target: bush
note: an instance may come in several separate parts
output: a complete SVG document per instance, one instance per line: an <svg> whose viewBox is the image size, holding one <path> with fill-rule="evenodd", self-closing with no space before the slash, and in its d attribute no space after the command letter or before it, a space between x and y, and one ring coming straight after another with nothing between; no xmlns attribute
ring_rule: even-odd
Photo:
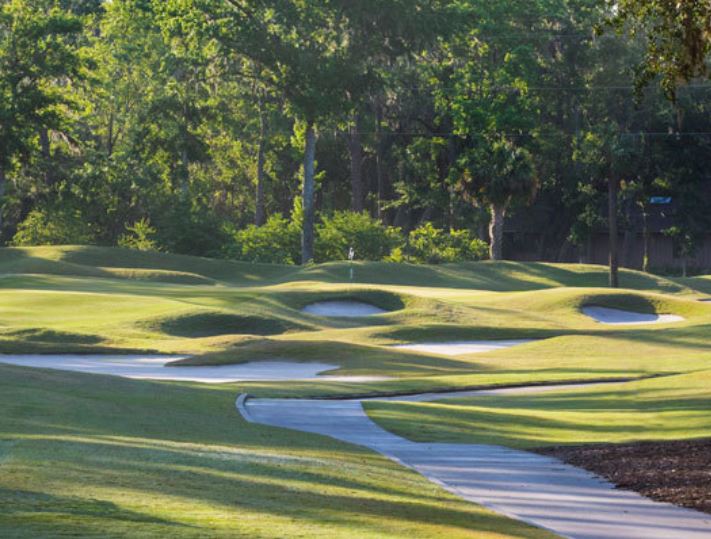
<svg viewBox="0 0 711 539"><path fill-rule="evenodd" d="M235 233L234 243L224 251L227 257L242 261L253 262L283 264L296 264L300 261L301 243L300 227L298 223L286 219L280 215L272 215L263 226L259 227L252 225Z"/></svg>
<svg viewBox="0 0 711 539"><path fill-rule="evenodd" d="M96 236L90 224L85 221L79 212L70 208L39 208L31 211L23 222L18 225L17 231L11 243L16 246L47 245L83 245L90 244L95 241Z"/></svg>
<svg viewBox="0 0 711 539"><path fill-rule="evenodd" d="M154 238L157 230L151 226L149 219L144 218L131 225L126 225L127 232L118 239L118 245L126 248L143 251L160 251L158 243Z"/></svg>
<svg viewBox="0 0 711 539"><path fill-rule="evenodd" d="M402 244L403 240L400 229L386 226L366 213L358 213L350 211L339 211L328 217L323 217L321 225L317 226L316 233L316 261L347 260L350 248L354 248L356 260L382 260L389 256L391 252Z"/></svg>
<svg viewBox="0 0 711 539"><path fill-rule="evenodd" d="M224 226L224 222L212 209L197 202L185 199L174 201L169 209L163 213L155 216L156 231L156 241L169 252L197 256L219 256L223 248L231 239Z"/></svg>
<svg viewBox="0 0 711 539"><path fill-rule="evenodd" d="M486 243L478 239L472 238L470 232L466 230L452 230L448 233L435 227L429 222L410 232L407 253L410 262L419 263L435 264L453 262L482 260L488 258L488 247Z"/></svg>

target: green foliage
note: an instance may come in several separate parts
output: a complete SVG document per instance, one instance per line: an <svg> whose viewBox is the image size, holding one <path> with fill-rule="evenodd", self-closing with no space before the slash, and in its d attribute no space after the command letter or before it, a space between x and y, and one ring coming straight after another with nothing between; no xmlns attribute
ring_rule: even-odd
<svg viewBox="0 0 711 539"><path fill-rule="evenodd" d="M672 196L676 209L666 214L661 228L676 227L698 247L709 232L707 181L711 139L706 135L711 99L703 84L678 90L672 106L656 86L640 97L643 108L635 110L631 71L647 57L649 72L666 77L666 90L702 73L708 53L708 2L620 0L618 24L635 31L635 39L622 39L612 33L595 39L589 30L612 13L604 3L585 0L512 0L504 4L422 0L266 0L259 2L208 0L60 0L5 0L0 5L0 229L7 241L30 211L52 204L78 208L97 243L202 255L222 253L241 259L298 262L291 249L301 241L295 225L289 224L288 240L272 229L249 229L240 244L235 231L268 215L290 213L301 223L348 208L364 208L381 222L408 230L430 220L435 228L483 230L494 205L499 225L505 220L505 206L528 203L538 190L540 206L517 215L524 228L546 212L551 217L536 242L506 240L514 256L524 246L547 261L581 256L581 244L605 227L603 191L611 171L620 177L620 228L639 237L640 217L650 196ZM452 255L413 256L396 237L357 217L341 224L336 216L325 219L316 242L317 260L343 259L354 242L357 258L405 260L449 259ZM313 184L303 181L306 125L313 124L318 137ZM146 215L156 232L125 230ZM304 184L316 191L301 204ZM666 135L670 129L685 132L678 138Z"/></svg>
<svg viewBox="0 0 711 539"><path fill-rule="evenodd" d="M65 90L69 79L78 75L80 62L76 47L72 40L81 29L81 21L72 14L59 8L53 0L11 0L0 3L0 149L0 172L10 166L14 157L26 157L32 149L33 139L38 129L60 127L65 113L61 106L69 103L70 97ZM60 79L64 79L64 86L53 83Z"/></svg>
<svg viewBox="0 0 711 539"><path fill-rule="evenodd" d="M399 229L386 226L366 213L360 213L349 211L341 211L322 218L322 224L317 227L317 234L316 255L317 261L344 260L348 259L350 248L354 249L355 259L376 261L386 258L392 251L403 243L403 238Z"/></svg>
<svg viewBox="0 0 711 539"><path fill-rule="evenodd" d="M620 31L628 29L645 36L647 47L645 60L637 68L638 77L637 82L640 88L660 76L662 86L669 97L675 101L680 83L687 83L698 77L706 76L709 72L708 63L711 52L711 3L706 1L686 0L677 1L663 0L608 0L614 15L610 22Z"/></svg>
<svg viewBox="0 0 711 539"><path fill-rule="evenodd" d="M409 255L409 261L420 263L434 264L467 261L477 261L486 259L488 255L488 248L487 243L472 237L468 230L452 230L448 233L435 227L429 222L410 232L407 251ZM399 257L401 253L395 253L395 257ZM392 261L398 261L394 257Z"/></svg>
<svg viewBox="0 0 711 539"><path fill-rule="evenodd" d="M263 226L251 225L235 234L233 243L225 251L225 255L229 258L242 261L281 264L297 264L300 258L300 224L296 221L287 219L279 215L271 215Z"/></svg>
<svg viewBox="0 0 711 539"><path fill-rule="evenodd" d="M157 230L156 239L160 245L165 246L170 252L203 256L210 256L218 254L224 245L230 241L230 236L224 229L222 219L208 208L181 197L164 213L156 218L156 224Z"/></svg>
<svg viewBox="0 0 711 539"><path fill-rule="evenodd" d="M465 153L460 160L462 175L457 187L473 202L507 207L512 204L531 202L537 191L539 185L532 156L529 151L502 137L491 141L485 140L478 146Z"/></svg>
<svg viewBox="0 0 711 539"><path fill-rule="evenodd" d="M126 226L127 232L118 239L118 245L122 247L143 251L160 251L159 245L155 239L156 229L150 225L150 220L146 218L142 218L131 225Z"/></svg>
<svg viewBox="0 0 711 539"><path fill-rule="evenodd" d="M19 224L17 231L12 241L12 245L19 246L46 245L79 245L90 244L95 241L96 235L91 226L86 223L80 212L71 208L61 207L38 208L31 211L23 222Z"/></svg>

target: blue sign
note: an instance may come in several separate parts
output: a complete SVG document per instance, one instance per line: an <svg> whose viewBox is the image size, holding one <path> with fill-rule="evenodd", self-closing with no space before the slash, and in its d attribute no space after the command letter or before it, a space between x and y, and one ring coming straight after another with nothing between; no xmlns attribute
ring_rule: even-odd
<svg viewBox="0 0 711 539"><path fill-rule="evenodd" d="M650 199L650 203L654 205L666 205L671 204L672 200L672 197L651 197Z"/></svg>

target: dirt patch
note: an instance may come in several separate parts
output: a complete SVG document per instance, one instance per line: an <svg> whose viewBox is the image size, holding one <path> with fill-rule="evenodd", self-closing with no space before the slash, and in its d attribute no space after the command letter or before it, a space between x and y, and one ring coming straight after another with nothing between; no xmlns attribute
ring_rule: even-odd
<svg viewBox="0 0 711 539"><path fill-rule="evenodd" d="M655 500L666 502L711 514L711 439L700 440L575 446L565 446L539 449L534 451L540 454L552 456L571 464L588 470L612 482L619 488L635 491Z"/></svg>

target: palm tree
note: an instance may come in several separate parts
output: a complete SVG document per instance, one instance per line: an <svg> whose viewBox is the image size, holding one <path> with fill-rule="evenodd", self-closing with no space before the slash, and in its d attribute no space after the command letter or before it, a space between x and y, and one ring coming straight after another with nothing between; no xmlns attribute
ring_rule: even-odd
<svg viewBox="0 0 711 539"><path fill-rule="evenodd" d="M504 138L499 138L467 151L460 161L460 173L457 188L464 196L478 206L487 206L491 213L489 232L490 240L490 256L492 260L503 260L503 241L505 220L507 212L512 205L531 202L538 190L538 181L531 153L523 147L519 146Z"/></svg>

